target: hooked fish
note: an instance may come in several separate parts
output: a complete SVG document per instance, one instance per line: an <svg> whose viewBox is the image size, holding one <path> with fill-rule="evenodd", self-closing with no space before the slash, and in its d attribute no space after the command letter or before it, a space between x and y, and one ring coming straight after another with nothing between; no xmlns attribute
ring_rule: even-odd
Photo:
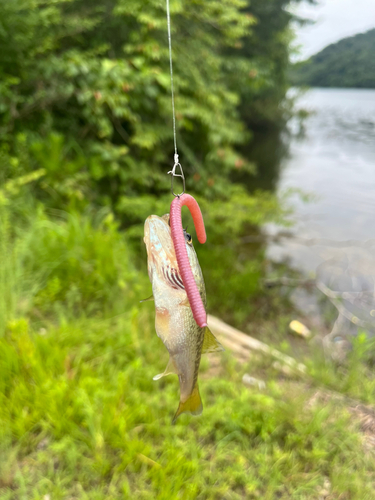
<svg viewBox="0 0 375 500"><path fill-rule="evenodd" d="M180 399L179 406L173 420L173 424L179 415L186 412L197 416L202 413L203 408L198 386L198 372L202 353L222 351L224 349L207 327L202 328L195 322L184 285L179 270L169 224L169 213L161 217L154 215L149 216L145 222L144 240L148 256L148 272L152 287L156 313L155 326L157 334L161 339L169 352L169 361L164 373L155 376L153 380L158 380L164 376L174 373L178 375L180 387ZM206 306L206 294L203 276L192 242L191 236L184 230L185 243L191 268L204 306Z"/></svg>

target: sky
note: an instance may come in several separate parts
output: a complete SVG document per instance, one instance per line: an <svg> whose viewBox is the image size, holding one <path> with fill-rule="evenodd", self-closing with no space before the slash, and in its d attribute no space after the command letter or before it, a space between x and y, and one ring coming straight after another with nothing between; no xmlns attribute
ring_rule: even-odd
<svg viewBox="0 0 375 500"><path fill-rule="evenodd" d="M318 0L319 4L316 6L312 6L305 3L299 4L293 11L302 17L308 18L316 21L314 25L297 28L297 34L296 45L300 46L300 54L297 59L304 59L318 52L326 46L343 38L363 32L375 27L375 0Z"/></svg>

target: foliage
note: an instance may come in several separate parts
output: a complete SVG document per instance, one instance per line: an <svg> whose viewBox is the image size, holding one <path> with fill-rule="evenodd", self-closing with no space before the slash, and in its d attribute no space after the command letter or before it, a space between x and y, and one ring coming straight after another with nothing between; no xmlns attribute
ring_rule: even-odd
<svg viewBox="0 0 375 500"><path fill-rule="evenodd" d="M130 264L129 246L124 238L117 231L118 223L114 223L113 214L96 214L94 218L86 215L60 213L52 219L41 212L34 222L24 242L24 247L19 251L25 276L38 276L39 287L33 302L41 311L50 310L52 304L60 309L89 313L92 314L99 310L103 312L109 309L113 312L115 304L120 296L124 297L120 309L126 308L126 301L135 300L139 291L136 272ZM43 268L39 266L43 261Z"/></svg>
<svg viewBox="0 0 375 500"><path fill-rule="evenodd" d="M375 64L373 56L375 49L375 29L344 39L336 43L330 45L307 61L295 65L291 74L294 85L306 85L320 87L344 87L367 88L375 88Z"/></svg>
<svg viewBox="0 0 375 500"><path fill-rule="evenodd" d="M124 226L140 224L161 198L168 199L169 183L166 177L173 156L172 145L170 87L165 4L159 0L149 0L145 3L138 0L17 0L0 4L0 131L2 161L5 179L43 168L46 174L35 187L35 195L52 208L73 208L80 210L88 204L107 205L120 217ZM219 198L229 202L234 195L231 182L238 172L251 174L253 167L240 153L239 145L249 143L251 128L281 120L280 105L287 87L285 76L289 47L289 27L292 16L285 10L290 0L254 1L242 0L175 0L171 3L177 119L179 148L187 179L187 189L212 200ZM132 210L134 204L139 206L140 210Z"/></svg>
<svg viewBox="0 0 375 500"><path fill-rule="evenodd" d="M236 71L234 80L241 98L240 114L242 119L250 129L256 132L282 126L288 113L284 100L289 84L287 73L289 62L290 43L292 39L291 21L294 20L294 15L287 9L291 2L287 0L251 0L246 9L247 14L255 21L252 29L243 40L240 52L244 59L251 61L252 65L249 71L239 76Z"/></svg>
<svg viewBox="0 0 375 500"><path fill-rule="evenodd" d="M27 186L16 194L8 195L0 208L0 238L3 263L0 274L0 337L4 332L6 323L10 318L27 315L35 321L45 317L59 321L64 317L78 317L83 314L94 316L116 311L121 312L139 299L146 281L146 276L140 274L132 263L133 255L128 241L118 230L119 224L107 210L95 214L88 211L84 214L55 211L48 214L42 205L28 203ZM21 184L21 178L18 182L10 181L5 187L5 192L10 185ZM17 213L16 207L20 213L27 214L22 218L13 214Z"/></svg>
<svg viewBox="0 0 375 500"><path fill-rule="evenodd" d="M1 117L2 137L9 143L13 153L19 132L25 134L30 151L29 168L44 167L48 174L44 188L56 190L61 199L54 202L60 204L70 197L58 183L68 175L76 190L85 193L84 187L89 187L89 196L101 204L111 203L114 208L125 198L168 191L168 184L160 172L168 170L172 155L170 87L166 29L165 6L157 0L151 0L145 5L140 1L109 0L105 1L59 0L52 3L34 0L1 3L0 14L3 23L0 35ZM202 178L196 189L207 192L207 179L220 168L223 176L233 168L237 157L231 147L246 136L235 109L239 97L226 85L224 67L226 59L220 54L224 46L233 46L250 29L251 21L240 12L245 5L244 0L220 2L197 0L193 2L172 2L172 19L174 31L175 75L179 129L182 133L180 147L191 182L193 173ZM235 58L233 70L239 69Z"/></svg>
<svg viewBox="0 0 375 500"><path fill-rule="evenodd" d="M322 357L309 360L310 372L317 382L331 388L340 393L349 394L351 397L360 399L362 401L373 403L373 399L375 387L375 381L371 374L374 364L374 352L375 342L373 338L369 338L365 332L361 332L352 342L352 350L348 356L349 362L347 366L342 366L336 367L323 362Z"/></svg>

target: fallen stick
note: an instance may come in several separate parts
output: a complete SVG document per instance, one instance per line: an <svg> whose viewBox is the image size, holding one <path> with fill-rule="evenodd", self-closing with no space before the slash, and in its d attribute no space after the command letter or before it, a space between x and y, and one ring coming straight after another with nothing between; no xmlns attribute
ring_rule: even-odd
<svg viewBox="0 0 375 500"><path fill-rule="evenodd" d="M237 342L232 340L227 337L224 337L220 335L220 341L223 346L227 349L233 352L239 356L243 358L248 359L250 355L249 349L245 347L244 347Z"/></svg>
<svg viewBox="0 0 375 500"><path fill-rule="evenodd" d="M307 370L305 365L297 362L294 358L288 356L260 341L251 337L244 333L228 325L214 316L208 315L208 326L217 337L220 342L232 349L242 353L244 349L258 351L273 357L293 369L305 374Z"/></svg>

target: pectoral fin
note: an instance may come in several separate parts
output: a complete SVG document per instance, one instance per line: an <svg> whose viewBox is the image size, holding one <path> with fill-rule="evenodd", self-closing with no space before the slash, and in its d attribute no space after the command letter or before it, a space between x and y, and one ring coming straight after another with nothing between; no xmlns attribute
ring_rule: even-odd
<svg viewBox="0 0 375 500"><path fill-rule="evenodd" d="M177 374L177 371L173 362L171 358L170 357L166 368L164 372L153 377L154 382L155 381L158 380L163 377L170 374Z"/></svg>
<svg viewBox="0 0 375 500"><path fill-rule="evenodd" d="M205 329L203 345L202 349L202 353L210 353L224 351L223 347L209 329L207 326Z"/></svg>
<svg viewBox="0 0 375 500"><path fill-rule="evenodd" d="M203 407L199 391L198 385L196 384L189 398L184 403L180 402L178 409L171 423L174 424L177 418L183 413L190 413L193 415L199 415L203 412Z"/></svg>
<svg viewBox="0 0 375 500"><path fill-rule="evenodd" d="M154 299L153 295L151 295L151 296L147 298L140 301L140 303L142 303L148 301L153 301Z"/></svg>

